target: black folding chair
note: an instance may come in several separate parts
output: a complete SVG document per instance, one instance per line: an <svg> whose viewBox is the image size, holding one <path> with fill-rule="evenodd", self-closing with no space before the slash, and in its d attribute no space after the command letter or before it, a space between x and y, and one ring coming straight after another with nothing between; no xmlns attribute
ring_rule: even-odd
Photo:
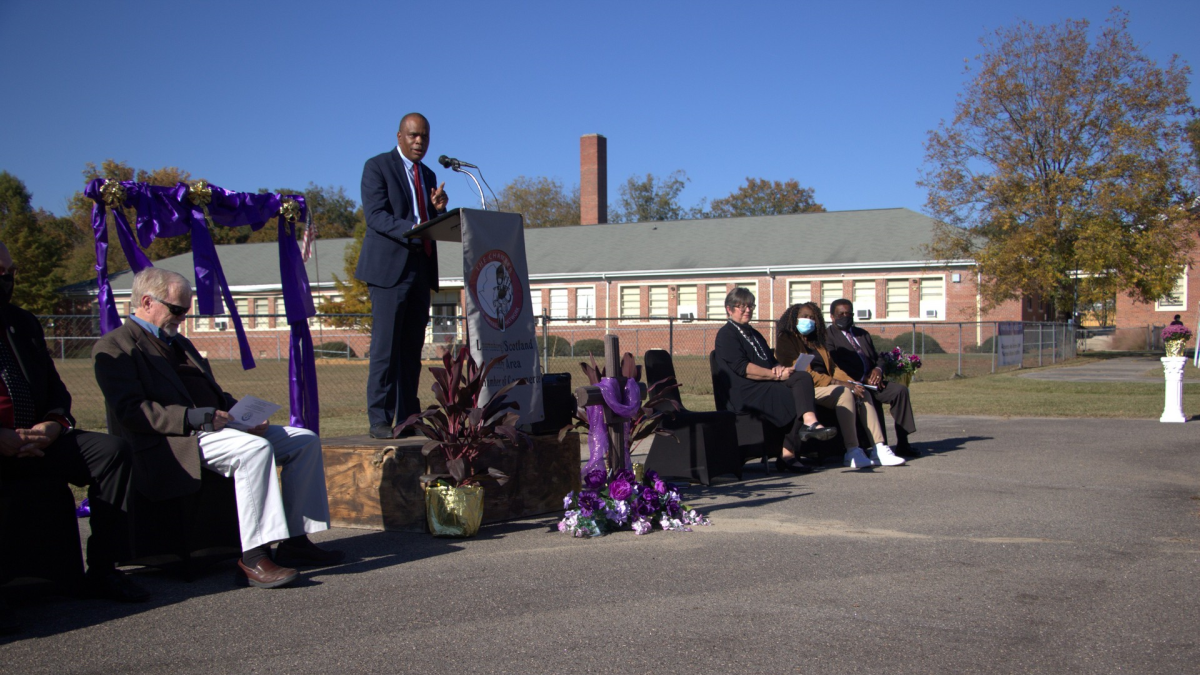
<svg viewBox="0 0 1200 675"><path fill-rule="evenodd" d="M665 476L686 477L709 486L712 477L731 473L741 480L744 458L739 449L734 428L735 414L725 411L703 412L691 411L684 408L677 386L665 392L664 396L678 404L678 408L663 403L661 409L668 411L661 424L662 428L671 431L675 436L653 436L645 467ZM663 387L677 383L671 355L664 350L656 349L645 352L644 359L648 384L652 387Z"/></svg>

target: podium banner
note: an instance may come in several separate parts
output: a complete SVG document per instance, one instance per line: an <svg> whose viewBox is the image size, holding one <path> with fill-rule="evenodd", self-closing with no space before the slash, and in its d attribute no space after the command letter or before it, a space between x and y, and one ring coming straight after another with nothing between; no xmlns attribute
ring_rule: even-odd
<svg viewBox="0 0 1200 675"><path fill-rule="evenodd" d="M508 399L519 403L520 424L529 424L543 420L542 389L542 370L536 339L536 320L532 312L522 218L519 214L461 209L461 234L469 348L473 358L481 365L502 354L507 357L490 371L484 389L484 401L500 388L519 378L525 378L529 384L516 387L508 395Z"/></svg>

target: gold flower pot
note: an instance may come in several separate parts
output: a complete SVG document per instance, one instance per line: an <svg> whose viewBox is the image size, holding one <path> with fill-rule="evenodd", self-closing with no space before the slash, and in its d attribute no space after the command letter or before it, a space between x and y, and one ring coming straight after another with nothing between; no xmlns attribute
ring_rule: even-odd
<svg viewBox="0 0 1200 675"><path fill-rule="evenodd" d="M889 381L896 382L904 385L906 388L910 386L913 377L913 373L901 373L899 374L886 376Z"/></svg>
<svg viewBox="0 0 1200 675"><path fill-rule="evenodd" d="M1167 357L1182 357L1184 354L1186 340L1171 340L1166 342L1165 343L1165 352Z"/></svg>
<svg viewBox="0 0 1200 675"><path fill-rule="evenodd" d="M426 487L426 506L429 531L436 537L470 537L476 535L482 522L484 491L482 486L475 485L466 487Z"/></svg>

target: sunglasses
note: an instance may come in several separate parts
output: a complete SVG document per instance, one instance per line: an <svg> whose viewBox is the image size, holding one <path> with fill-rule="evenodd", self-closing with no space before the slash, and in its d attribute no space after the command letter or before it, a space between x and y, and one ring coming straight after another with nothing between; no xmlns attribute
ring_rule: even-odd
<svg viewBox="0 0 1200 675"><path fill-rule="evenodd" d="M177 317L181 317L187 313L189 309L187 306L182 306L169 303L157 297L151 296L153 299L167 307L171 314Z"/></svg>

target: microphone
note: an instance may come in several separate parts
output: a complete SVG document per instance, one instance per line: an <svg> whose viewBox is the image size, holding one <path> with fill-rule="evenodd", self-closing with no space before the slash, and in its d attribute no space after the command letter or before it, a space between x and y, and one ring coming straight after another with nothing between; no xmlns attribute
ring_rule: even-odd
<svg viewBox="0 0 1200 675"><path fill-rule="evenodd" d="M457 171L460 167L479 168L475 165L452 158L445 155L440 155L438 161L443 167Z"/></svg>

